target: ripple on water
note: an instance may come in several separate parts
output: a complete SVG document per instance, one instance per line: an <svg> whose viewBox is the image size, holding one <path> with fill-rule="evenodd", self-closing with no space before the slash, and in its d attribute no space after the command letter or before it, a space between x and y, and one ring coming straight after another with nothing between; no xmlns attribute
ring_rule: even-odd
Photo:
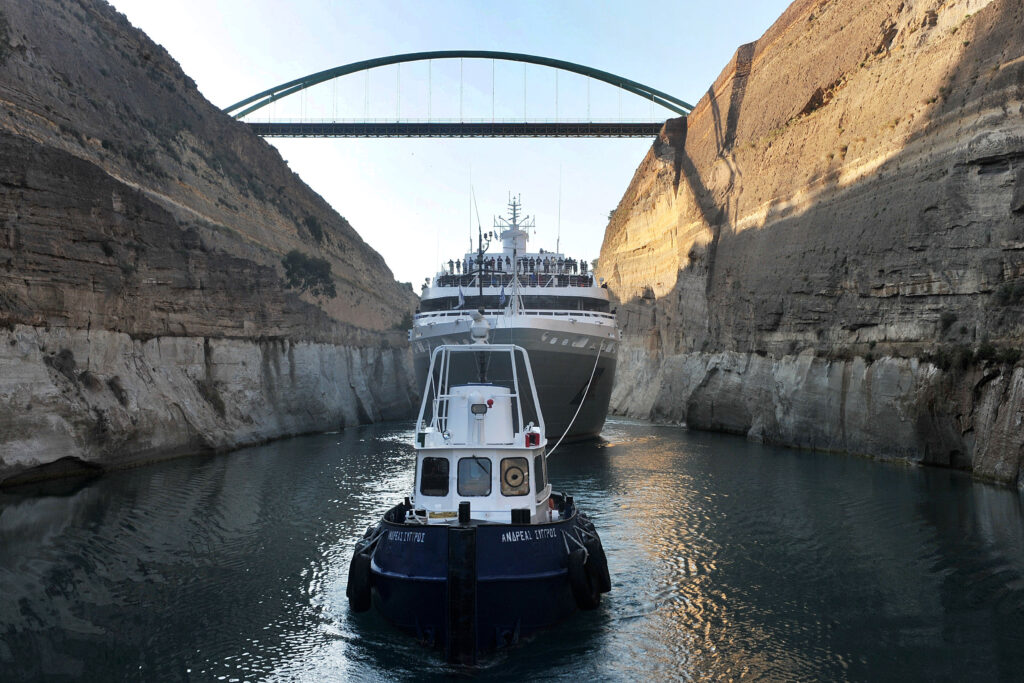
<svg viewBox="0 0 1024 683"><path fill-rule="evenodd" d="M604 442L563 445L549 463L554 487L572 493L595 521L605 543L614 588L598 608L481 663L470 677L490 679L759 679L992 678L1024 666L1024 540L1020 496L943 471L897 468L858 459L768 448L738 439L610 420ZM62 497L0 498L0 667L15 679L94 678L328 680L441 680L459 674L413 640L397 633L374 613L351 614L344 593L354 540L412 487L411 425L365 427L271 444L224 456L181 460L105 476Z"/></svg>

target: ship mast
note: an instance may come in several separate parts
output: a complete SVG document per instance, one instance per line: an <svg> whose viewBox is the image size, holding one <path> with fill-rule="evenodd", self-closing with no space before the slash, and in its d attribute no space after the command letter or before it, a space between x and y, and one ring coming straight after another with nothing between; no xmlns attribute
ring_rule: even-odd
<svg viewBox="0 0 1024 683"><path fill-rule="evenodd" d="M521 250L525 251L526 243L529 237L528 228L535 228L535 218L527 216L519 217L519 212L521 205L519 198L510 196L509 206L510 218L496 217L494 223L494 227L502 229L499 236L502 240L504 254L511 254L513 274L512 285L512 313L518 316L521 306L519 291L518 264L518 254Z"/></svg>
<svg viewBox="0 0 1024 683"><path fill-rule="evenodd" d="M477 267L477 275L480 306L483 307L483 268L484 260L483 253L488 250L490 244L490 233L486 238L486 244L484 244L484 237L482 232L482 228L478 221L478 244L476 261Z"/></svg>

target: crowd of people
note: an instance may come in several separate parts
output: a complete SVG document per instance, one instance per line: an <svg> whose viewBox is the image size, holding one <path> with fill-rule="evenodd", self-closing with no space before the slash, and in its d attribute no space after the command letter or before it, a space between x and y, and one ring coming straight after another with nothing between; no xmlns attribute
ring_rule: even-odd
<svg viewBox="0 0 1024 683"><path fill-rule="evenodd" d="M517 257L514 272L524 274L532 273L566 275L587 274L588 265L585 260L551 256L540 255L536 256ZM449 275L474 274L480 269L485 273L513 273L512 259L508 256L499 256L484 257L482 264L482 268L478 268L476 261L471 259L451 260L447 262L447 270L442 266L442 272Z"/></svg>

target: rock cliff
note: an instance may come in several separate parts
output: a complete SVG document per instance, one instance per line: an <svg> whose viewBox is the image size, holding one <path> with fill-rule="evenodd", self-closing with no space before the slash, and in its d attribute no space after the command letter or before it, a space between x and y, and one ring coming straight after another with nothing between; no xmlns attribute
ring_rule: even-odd
<svg viewBox="0 0 1024 683"><path fill-rule="evenodd" d="M965 468L984 478L1024 485L1024 371L1020 364L1024 322L1024 6L1012 0L796 1L758 41L742 46L687 119L670 120L637 171L608 225L597 270L616 297L625 340L612 404L615 412L683 421L692 427L725 430L772 442Z"/></svg>
<svg viewBox="0 0 1024 683"><path fill-rule="evenodd" d="M292 172L274 148L207 102L170 56L101 0L51 0L35 3L0 0L0 483L68 469L118 466L190 452L224 449L259 440L410 414L412 371L403 326L416 302L410 287L396 282L380 256L366 245L352 227ZM338 296L316 297L285 286L283 257L294 250L327 262Z"/></svg>

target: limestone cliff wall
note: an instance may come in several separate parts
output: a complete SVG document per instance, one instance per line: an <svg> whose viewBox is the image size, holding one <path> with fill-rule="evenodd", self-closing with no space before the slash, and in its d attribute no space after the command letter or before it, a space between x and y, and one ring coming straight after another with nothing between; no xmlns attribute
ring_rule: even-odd
<svg viewBox="0 0 1024 683"><path fill-rule="evenodd" d="M612 408L623 413L683 420L692 426L733 431L777 442L968 468L983 476L1005 482L1019 482L1024 451L1020 358L1024 326L1024 6L1008 0L798 1L756 42L742 46L687 120L670 120L638 170L608 225L598 269L617 298L626 341Z"/></svg>
<svg viewBox="0 0 1024 683"><path fill-rule="evenodd" d="M21 325L0 332L0 432L0 479L11 483L52 473L58 474L84 466L119 467L177 455L223 450L284 435L341 429L348 425L406 417L413 412L410 372L404 348L359 347L282 339L267 341L234 338L158 337L145 340L106 330L43 329Z"/></svg>
<svg viewBox="0 0 1024 683"><path fill-rule="evenodd" d="M69 457L93 467L119 466L196 450L221 449L270 438L409 414L413 380L403 324L416 302L410 286L397 283L380 256L366 245L349 223L290 171L276 150L205 100L171 57L102 0L51 0L35 3L0 0L0 337L0 484ZM293 249L328 262L338 294L320 299L285 287L282 257Z"/></svg>

